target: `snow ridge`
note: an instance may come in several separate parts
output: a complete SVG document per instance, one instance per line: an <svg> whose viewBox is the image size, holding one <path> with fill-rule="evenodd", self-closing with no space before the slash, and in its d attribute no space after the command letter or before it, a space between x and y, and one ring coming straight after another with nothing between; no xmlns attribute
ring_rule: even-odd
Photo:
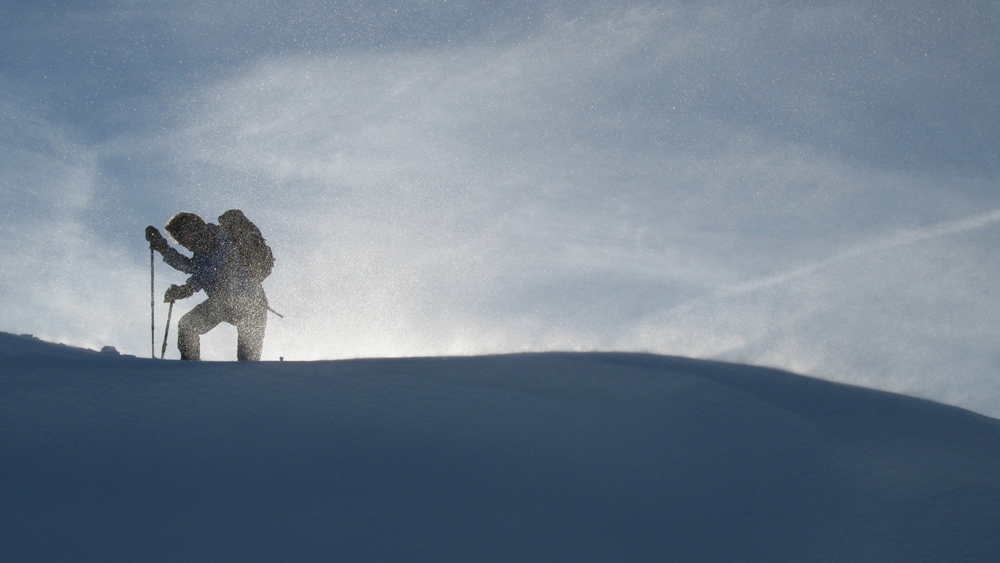
<svg viewBox="0 0 1000 563"><path fill-rule="evenodd" d="M0 560L21 560L297 560L852 561L985 561L1000 551L1000 422L968 411L908 397L827 382L772 369L653 355L616 353L550 353L468 357L253 363L160 361L78 349L0 333Z"/></svg>

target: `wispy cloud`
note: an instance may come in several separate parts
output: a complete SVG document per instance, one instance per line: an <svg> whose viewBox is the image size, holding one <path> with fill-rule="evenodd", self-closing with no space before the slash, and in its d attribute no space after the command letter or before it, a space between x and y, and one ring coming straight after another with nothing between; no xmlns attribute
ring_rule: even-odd
<svg viewBox="0 0 1000 563"><path fill-rule="evenodd" d="M3 237L30 246L41 262L79 260L72 263L79 277L108 282L110 276L128 282L131 321L102 331L122 349L143 354L147 346L148 262L141 227L167 218L181 208L211 216L239 206L263 227L279 258L274 276L266 283L274 307L288 316L271 322L265 355L293 358L503 352L542 349L639 349L782 365L842 380L912 391L971 405L961 387L988 389L977 409L1000 412L1000 391L986 385L995 364L996 301L988 281L1000 268L989 255L1000 206L994 188L998 165L986 142L1000 128L989 70L997 59L990 20L980 7L944 11L920 2L921 15L855 1L816 7L777 3L594 2L557 7L547 2L510 3L503 10L481 2L359 4L332 9L308 1L234 13L228 4L162 6L156 10L118 8L108 31L146 62L132 89L101 98L104 110L65 125L58 116L25 110L24 96L6 96L23 127L4 142L12 165L1 181L19 199ZM37 314L45 292L32 293L22 273L47 267L30 256L10 256L2 281L12 296L9 329L51 326ZM102 285L86 289L101 299L78 300L75 279L52 274L48 293L71 296L67 301L102 303L96 310L65 307L60 326L106 326L126 315ZM146 43L129 43L126 21L154 31L169 53L154 59ZM231 334L209 338L207 354L231 358ZM95 83L61 75L74 89ZM127 57L122 50L104 51L100 60ZM161 266L157 282L164 288L171 275ZM961 351L968 361L939 360Z"/></svg>

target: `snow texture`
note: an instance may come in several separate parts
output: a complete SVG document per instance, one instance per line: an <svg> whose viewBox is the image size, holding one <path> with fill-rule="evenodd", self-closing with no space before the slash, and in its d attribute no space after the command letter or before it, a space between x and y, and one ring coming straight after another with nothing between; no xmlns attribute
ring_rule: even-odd
<svg viewBox="0 0 1000 563"><path fill-rule="evenodd" d="M771 369L663 356L616 353L549 353L472 357L250 363L161 361L50 344L26 336L0 335L0 561L906 561L988 561L1000 550L1000 422L968 411L913 398L818 380Z"/></svg>

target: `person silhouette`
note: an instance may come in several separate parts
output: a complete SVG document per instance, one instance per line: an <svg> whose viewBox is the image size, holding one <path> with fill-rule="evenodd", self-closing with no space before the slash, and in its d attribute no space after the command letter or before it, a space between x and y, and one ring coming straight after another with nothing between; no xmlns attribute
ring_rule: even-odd
<svg viewBox="0 0 1000 563"><path fill-rule="evenodd" d="M165 263L190 276L183 285L171 285L164 295L164 302L172 302L190 297L199 290L204 290L208 297L179 319L177 345L182 360L200 360L200 337L224 322L235 326L238 332L237 357L239 361L260 361L267 321L268 301L259 277L254 275L245 258L241 257L237 242L229 232L219 226L205 221L195 213L181 212L173 216L164 227L176 243L193 253L191 257L186 256L171 246L155 226L146 227L146 238L151 248L161 254Z"/></svg>

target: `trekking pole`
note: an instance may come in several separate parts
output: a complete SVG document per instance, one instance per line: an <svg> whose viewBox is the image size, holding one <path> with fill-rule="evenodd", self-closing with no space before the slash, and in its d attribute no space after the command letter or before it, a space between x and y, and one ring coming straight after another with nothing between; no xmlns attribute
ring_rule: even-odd
<svg viewBox="0 0 1000 563"><path fill-rule="evenodd" d="M267 310L280 318L284 319L285 318L284 315L281 314L276 311L269 306L268 305Z"/></svg>
<svg viewBox="0 0 1000 563"><path fill-rule="evenodd" d="M168 314L164 337L162 346L161 351L161 358L159 359L164 359L167 343L172 312L174 301L169 302Z"/></svg>
<svg viewBox="0 0 1000 563"><path fill-rule="evenodd" d="M151 355L154 360L155 358L155 299L154 276L154 250L151 244L150 249L150 268L151 276L150 274L151 285L150 283L151 291Z"/></svg>

